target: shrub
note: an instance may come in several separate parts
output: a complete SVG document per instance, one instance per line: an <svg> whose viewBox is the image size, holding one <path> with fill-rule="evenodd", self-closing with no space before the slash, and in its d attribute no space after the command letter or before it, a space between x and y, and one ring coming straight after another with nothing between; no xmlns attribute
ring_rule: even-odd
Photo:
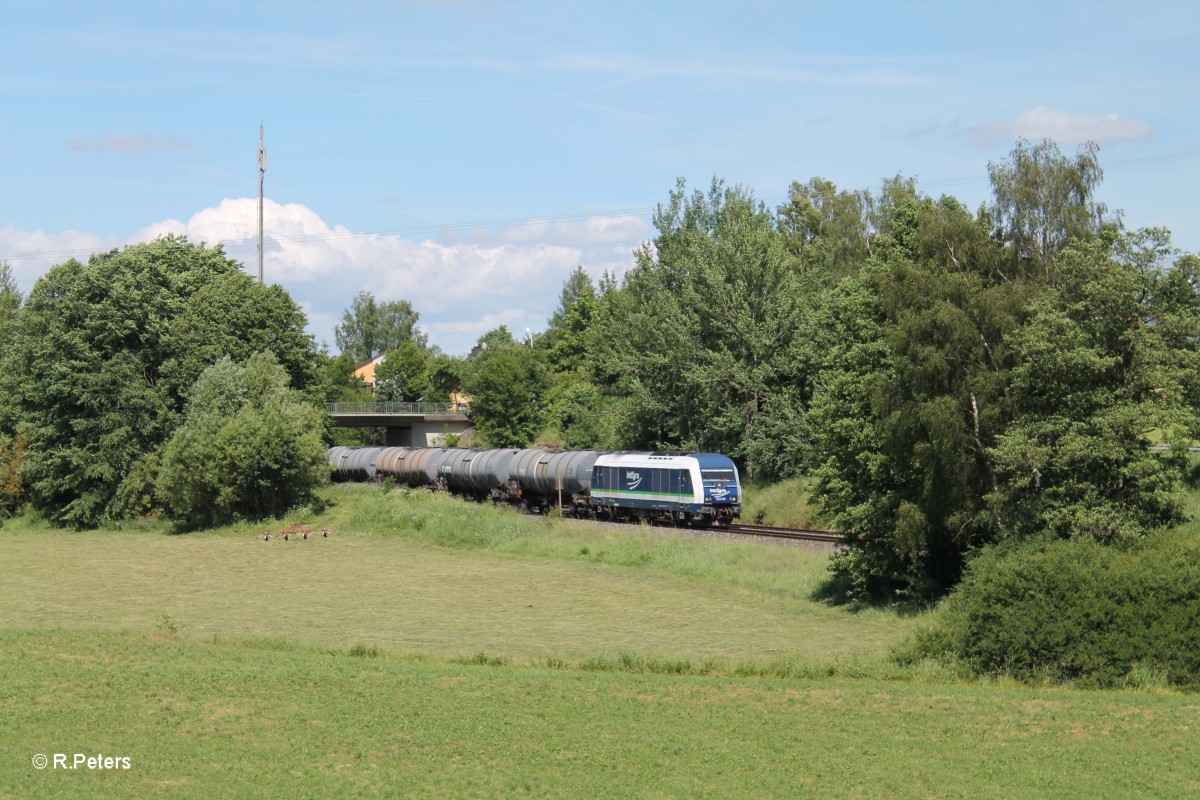
<svg viewBox="0 0 1200 800"><path fill-rule="evenodd" d="M1124 548L1105 546L1089 539L1044 541L1017 547L999 547L973 560L961 584L944 603L931 627L920 630L895 653L899 661L914 661L926 657L961 663L977 674L1010 675L1022 680L1067 680L1086 686L1119 686L1152 672L1171 685L1200 687L1200 549L1195 542L1164 534Z"/></svg>
<svg viewBox="0 0 1200 800"><path fill-rule="evenodd" d="M161 451L161 466L155 484L157 496L173 518L188 526L228 523L237 516L256 517L275 516L310 500L325 474L326 451L321 440L323 420L320 410L308 404L300 393L288 387L289 376L271 353L260 353L251 357L243 368L226 357L204 371L193 387L184 421Z"/></svg>

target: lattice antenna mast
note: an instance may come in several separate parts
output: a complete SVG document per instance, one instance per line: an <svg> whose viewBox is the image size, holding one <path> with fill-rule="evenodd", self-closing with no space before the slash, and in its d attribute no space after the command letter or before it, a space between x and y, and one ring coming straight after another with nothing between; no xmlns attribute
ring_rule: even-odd
<svg viewBox="0 0 1200 800"><path fill-rule="evenodd" d="M266 168L266 152L264 142L264 133L263 126L260 122L260 137L258 151L259 180L258 215L258 280L261 285L264 281L264 227L263 216L264 202L263 198L264 176Z"/></svg>

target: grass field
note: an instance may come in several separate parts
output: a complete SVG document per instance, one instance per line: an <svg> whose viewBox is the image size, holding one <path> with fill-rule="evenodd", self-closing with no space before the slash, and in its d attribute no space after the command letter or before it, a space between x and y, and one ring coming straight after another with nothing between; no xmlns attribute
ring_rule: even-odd
<svg viewBox="0 0 1200 800"><path fill-rule="evenodd" d="M1089 692L961 682L943 670L902 670L886 657L915 621L886 611L848 612L810 599L824 575L825 552L801 547L691 539L660 530L640 532L527 517L422 493L343 486L328 489L329 510L286 521L330 527L330 538L263 541L264 524L177 536L148 523L117 531L68 533L17 520L0 531L0 797L506 797L943 797L1186 797L1199 792L1200 701L1196 696L1162 691ZM127 756L130 770L36 770L30 761L36 753Z"/></svg>
<svg viewBox="0 0 1200 800"><path fill-rule="evenodd" d="M141 530L75 533L49 530L5 531L5 559L14 566L0 591L5 624L25 628L73 627L148 631L164 623L189 636L278 636L340 648L362 643L394 653L454 657L482 651L514 663L554 657L571 662L628 652L648 657L732 661L779 658L840 659L877 656L905 634L908 622L875 610L853 615L812 602L808 597L824 576L825 550L697 540L654 529L643 532L528 517L422 492L384 494L364 487L340 486L329 490L334 506L320 522L334 531L332 537L263 541L264 525L180 536L150 535Z"/></svg>
<svg viewBox="0 0 1200 800"><path fill-rule="evenodd" d="M615 797L1060 797L1067 798L1196 796L1200 783L1195 767L1197 702L1189 697L849 681L799 681L673 676L463 665L361 657L300 647L265 647L194 641L165 635L39 632L6 634L0 642L0 702L3 708L0 791L6 797ZM130 770L33 770L34 753L100 753L131 758Z"/></svg>

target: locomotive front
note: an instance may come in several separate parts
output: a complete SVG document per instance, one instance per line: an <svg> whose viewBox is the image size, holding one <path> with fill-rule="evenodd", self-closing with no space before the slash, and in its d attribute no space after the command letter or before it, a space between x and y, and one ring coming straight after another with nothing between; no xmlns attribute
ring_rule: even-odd
<svg viewBox="0 0 1200 800"><path fill-rule="evenodd" d="M713 453L695 454L699 468L703 490L705 509L711 509L711 515L716 521L729 523L741 514L741 486L736 465L727 456Z"/></svg>

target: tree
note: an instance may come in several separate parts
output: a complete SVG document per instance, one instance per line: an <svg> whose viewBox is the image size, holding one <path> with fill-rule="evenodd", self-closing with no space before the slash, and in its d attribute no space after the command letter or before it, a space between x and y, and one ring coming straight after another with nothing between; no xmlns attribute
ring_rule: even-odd
<svg viewBox="0 0 1200 800"><path fill-rule="evenodd" d="M315 389L320 402L328 403L339 402L370 402L373 398L373 394L363 381L354 375L357 364L349 354L341 354L335 357L326 352L318 352L315 357L316 384Z"/></svg>
<svg viewBox="0 0 1200 800"><path fill-rule="evenodd" d="M375 369L375 400L414 402L423 398L432 386L431 374L433 356L425 347L418 343L410 340L402 343L390 351Z"/></svg>
<svg viewBox="0 0 1200 800"><path fill-rule="evenodd" d="M793 182L789 189L789 202L778 207L777 222L788 250L797 260L803 272L816 271L834 281L859 271L870 252L870 214L872 199L868 191L839 191L834 183L815 176L806 183Z"/></svg>
<svg viewBox="0 0 1200 800"><path fill-rule="evenodd" d="M227 355L237 363L245 362L254 352L270 351L287 371L294 389L306 390L315 380L315 347L313 339L305 330L307 320L302 310L281 286L259 284L245 273L239 271L220 275L192 295L170 325L164 347L171 354L162 366L163 387L174 396L183 397L205 368Z"/></svg>
<svg viewBox="0 0 1200 800"><path fill-rule="evenodd" d="M1006 162L989 162L988 168L995 201L988 207L994 226L995 237L1008 248L1012 269L1033 269L1052 281L1052 270L1058 254L1072 238L1093 239L1106 224L1106 207L1094 200L1094 191L1104 177L1097 156L1099 148L1093 141L1080 147L1074 160L1063 155L1055 143L1047 139L1036 145L1021 139Z"/></svg>
<svg viewBox="0 0 1200 800"><path fill-rule="evenodd" d="M479 437L484 444L494 447L522 447L531 442L540 428L542 401L548 383L544 368L535 349L513 343L504 326L481 337L481 344L488 343L465 369L464 388L471 399L470 415Z"/></svg>
<svg viewBox="0 0 1200 800"><path fill-rule="evenodd" d="M812 327L814 347L822 356L820 388L813 403L814 428L820 431L817 495L838 527L851 531L849 547L835 559L835 570L848 594L861 600L904 595L920 600L940 594L956 582L968 552L996 535L984 501L996 478L986 453L1007 419L1005 384L1014 359L1004 337L1019 325L1030 289L1025 283L998 281L993 266L1001 254L986 230L953 198L912 200L896 209L895 222L877 244L876 255L862 273L839 287Z"/></svg>
<svg viewBox="0 0 1200 800"><path fill-rule="evenodd" d="M462 382L462 377L468 363L464 358L451 356L444 353L437 353L432 355L428 369L430 386L425 398L428 402L451 402L452 396L460 394Z"/></svg>
<svg viewBox="0 0 1200 800"><path fill-rule="evenodd" d="M1057 264L1058 290L1045 292L1036 300L1032 320L1010 338L1019 358L1008 387L1014 417L989 453L997 466L998 486L987 498L1008 535L1028 537L1044 530L1060 538L1091 537L1103 542L1138 538L1149 530L1178 523L1184 519L1175 469L1147 447L1151 432L1162 431L1169 440L1194 427L1195 413L1184 398L1184 386L1195 378L1173 357L1159 325L1147 324L1146 275L1116 257L1112 242L1077 243L1062 251Z"/></svg>
<svg viewBox="0 0 1200 800"><path fill-rule="evenodd" d="M193 244L183 237L168 237L92 256L86 265L74 260L52 267L34 286L13 327L0 378L0 393L12 398L28 447L21 472L31 501L55 523L79 528L95 526L105 519L142 510L155 474L154 454L175 428L184 399L169 376L195 369L202 359L185 348L201 348L205 359L221 356L226 347L241 359L245 352L243 339L280 345L286 357L303 370L305 340L302 319L289 312L282 321L258 316L257 301L282 310L296 308L279 290L252 289L238 274L241 267L219 248ZM205 304L227 302L231 306L202 313Z"/></svg>
<svg viewBox="0 0 1200 800"><path fill-rule="evenodd" d="M496 328L489 331L482 335L477 341L476 347L482 352L490 348L494 350L516 344L516 340L513 337L507 326L502 324Z"/></svg>
<svg viewBox="0 0 1200 800"><path fill-rule="evenodd" d="M71 260L51 268L33 288L13 330L3 370L4 391L15 397L29 447L22 471L31 500L57 524L90 528L107 516L109 503L134 464L164 441L173 424L174 409L158 388L162 365L171 355L166 347L168 329L193 294L213 279L239 269L220 249L191 244L181 237L168 236L156 241L92 256L87 265Z"/></svg>
<svg viewBox="0 0 1200 800"><path fill-rule="evenodd" d="M413 341L423 345L428 339L416 326L420 316L406 300L377 303L372 293L364 290L359 292L353 300L351 308L344 311L342 323L335 328L335 341L341 352L351 355L358 364L397 347L405 341Z"/></svg>
<svg viewBox="0 0 1200 800"><path fill-rule="evenodd" d="M1182 401L1196 414L1187 433L1189 440L1200 440L1200 258L1193 254L1176 252L1170 245L1170 234L1164 229L1150 229L1134 232L1118 241L1118 247L1114 255L1135 268L1144 278L1150 292L1144 299L1149 312L1147 322L1165 342L1177 372L1182 378ZM1194 481L1200 470L1193 470Z"/></svg>
<svg viewBox="0 0 1200 800"><path fill-rule="evenodd" d="M969 555L994 542L1050 534L1062 537L1130 538L1180 519L1173 465L1147 450L1149 432L1159 428L1170 438L1191 427L1195 418L1184 399L1189 372L1169 344L1170 333L1188 326L1152 320L1159 277L1141 248L1115 232L1064 248L1051 268L1011 279L1005 252L988 235L986 218L973 218L953 199L899 206L892 231L877 242L876 255L861 274L841 286L813 329L816 349L826 354L812 416L821 435L818 495L838 526L851 531L847 549L834 558L835 572L849 595L861 599L937 597L956 584ZM1177 302L1157 301L1163 321L1187 306L1186 295Z"/></svg>
<svg viewBox="0 0 1200 800"><path fill-rule="evenodd" d="M0 260L0 365L3 365L10 337L10 332L16 324L16 319L20 310L23 298L18 288L10 266L7 261ZM15 403L15 397L10 392L4 391L3 380L0 378L0 435L11 434L20 415Z"/></svg>
<svg viewBox="0 0 1200 800"><path fill-rule="evenodd" d="M20 469L23 462L27 443L20 434L10 436L0 432L0 511L9 511L18 506L24 495L24 487L20 477Z"/></svg>
<svg viewBox="0 0 1200 800"><path fill-rule="evenodd" d="M312 401L318 405L340 402L372 402L375 394L354 373L357 365L349 354L341 354L335 357L330 355L326 348L316 354L315 359L316 383L310 387L308 394ZM386 440L386 428L354 428L335 426L330 416L325 431L326 441L332 445L355 446L383 445Z"/></svg>
<svg viewBox="0 0 1200 800"><path fill-rule="evenodd" d="M536 345L546 351L549 365L556 372L565 372L586 369L589 331L595 318L598 304L596 289L590 277L582 267L577 267L564 282L559 305L553 313L544 334L536 340Z"/></svg>
<svg viewBox="0 0 1200 800"><path fill-rule="evenodd" d="M726 452L741 459L750 478L774 479L787 476L806 458L810 443L804 417L811 376L801 373L796 338L808 301L769 212L742 189L729 189L715 180L708 193L688 193L681 180L666 205L659 206L654 220L659 233L653 244L641 247L621 289L605 296L591 341L596 357L594 371L599 385L611 385L622 399L623 446ZM782 415L794 423L793 435L779 441L773 420ZM781 446L787 452L781 457L768 454Z"/></svg>
<svg viewBox="0 0 1200 800"><path fill-rule="evenodd" d="M227 357L206 369L189 392L192 398L182 424L163 448L155 492L171 516L189 527L227 523L240 516L253 517L275 516L309 499L324 477L326 450L321 436L324 426L323 414L290 386L287 372L270 353L256 353L241 367Z"/></svg>
<svg viewBox="0 0 1200 800"><path fill-rule="evenodd" d="M23 297L17 286L16 281L9 264L6 260L0 260L0 354L3 353L8 334L8 330L13 323L22 303Z"/></svg>
<svg viewBox="0 0 1200 800"><path fill-rule="evenodd" d="M558 442L567 449L595 449L607 447L617 438L613 429L614 415L610 403L593 383L581 371L571 371L556 376L544 399L543 420L547 439Z"/></svg>

